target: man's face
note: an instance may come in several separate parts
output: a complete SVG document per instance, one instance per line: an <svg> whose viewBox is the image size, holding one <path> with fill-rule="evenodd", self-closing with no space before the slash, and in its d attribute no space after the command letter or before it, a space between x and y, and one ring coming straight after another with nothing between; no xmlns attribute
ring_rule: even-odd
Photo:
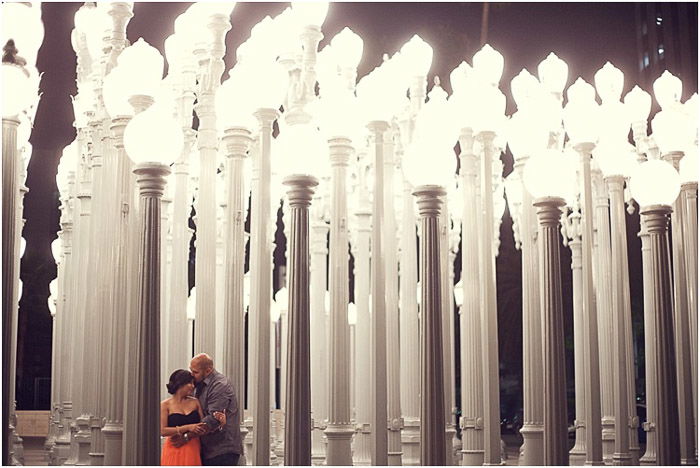
<svg viewBox="0 0 700 468"><path fill-rule="evenodd" d="M206 376L206 375L202 366L198 363L193 361L190 365L190 371L192 374L194 378L196 383L200 383Z"/></svg>

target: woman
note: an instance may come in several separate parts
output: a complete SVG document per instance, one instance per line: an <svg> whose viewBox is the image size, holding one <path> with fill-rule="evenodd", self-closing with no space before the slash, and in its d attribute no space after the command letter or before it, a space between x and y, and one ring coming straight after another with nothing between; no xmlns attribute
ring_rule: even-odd
<svg viewBox="0 0 700 468"><path fill-rule="evenodd" d="M201 465L200 450L200 441L194 431L199 426L205 424L200 422L204 416L198 399L193 396L194 384L194 378L190 372L182 368L173 372L166 387L168 391L172 396L161 402L160 407L160 416L161 436L166 437L161 456L161 466L190 466ZM171 440L171 436L182 435L187 442L180 446L175 446ZM220 422L225 423L225 416L221 413L213 413Z"/></svg>

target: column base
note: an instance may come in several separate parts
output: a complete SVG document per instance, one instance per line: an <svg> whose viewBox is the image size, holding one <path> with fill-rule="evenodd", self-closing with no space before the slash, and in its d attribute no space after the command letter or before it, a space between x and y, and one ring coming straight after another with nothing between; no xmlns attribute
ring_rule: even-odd
<svg viewBox="0 0 700 468"><path fill-rule="evenodd" d="M630 453L613 453L612 460L612 466L627 466L632 464L632 457Z"/></svg>
<svg viewBox="0 0 700 468"><path fill-rule="evenodd" d="M253 438L253 430L252 432L253 423L251 418L246 418L241 428L242 435L244 442L244 450L247 457L243 457L245 465L251 466L252 462L252 457L249 455L252 454Z"/></svg>
<svg viewBox="0 0 700 468"><path fill-rule="evenodd" d="M311 453L312 466L320 466L325 465L326 457L326 440L322 429L318 427L314 427L312 430L312 455Z"/></svg>
<svg viewBox="0 0 700 468"><path fill-rule="evenodd" d="M456 466L460 465L461 458L462 442L460 439L455 436L453 440L452 453L452 466Z"/></svg>
<svg viewBox="0 0 700 468"><path fill-rule="evenodd" d="M371 466L371 432L369 429L369 423L361 424L363 423L357 423L355 434L352 441L353 457L353 464L357 466Z"/></svg>
<svg viewBox="0 0 700 468"><path fill-rule="evenodd" d="M75 436L75 438L77 445L77 460L75 464L78 466L86 466L90 465L90 457L89 457L91 442L91 436L89 424L90 420L89 416L83 415L76 419L76 421L78 427L78 431Z"/></svg>
<svg viewBox="0 0 700 468"><path fill-rule="evenodd" d="M328 465L341 466L348 466L352 465L352 438L354 431L351 425L328 425L324 431L327 442L326 459Z"/></svg>
<svg viewBox="0 0 700 468"><path fill-rule="evenodd" d="M585 465L586 455L585 448L579 447L574 446L569 453L569 465L574 466L581 466Z"/></svg>
<svg viewBox="0 0 700 468"><path fill-rule="evenodd" d="M446 455L446 466L450 466L454 465L454 440L456 437L456 431L453 425L449 425L445 431Z"/></svg>
<svg viewBox="0 0 700 468"><path fill-rule="evenodd" d="M78 456L78 446L76 438L77 432L77 426L74 422L69 429L69 450L68 457L64 463L64 465L73 466L77 464Z"/></svg>
<svg viewBox="0 0 700 468"><path fill-rule="evenodd" d="M403 455L402 457L403 465L408 466L416 466L420 465L420 421L417 419L408 419L404 418L404 427L401 435L401 439Z"/></svg>
<svg viewBox="0 0 700 468"><path fill-rule="evenodd" d="M476 466L483 465L484 459L484 450L468 450L462 449L461 454L461 466Z"/></svg>
<svg viewBox="0 0 700 468"><path fill-rule="evenodd" d="M104 453L103 464L109 466L113 466L122 465L122 456L123 425L119 423L109 422L102 428L102 433L104 437Z"/></svg>
<svg viewBox="0 0 700 468"><path fill-rule="evenodd" d="M606 465L610 465L613 463L612 459L614 451L615 445L614 419L607 418L603 418L602 423L602 440L603 456L603 460Z"/></svg>
<svg viewBox="0 0 700 468"><path fill-rule="evenodd" d="M520 461L522 465L532 466L539 465L543 465L544 461L544 443L543 439L544 431L544 426L541 424L525 424L520 430L521 434L523 437L522 456Z"/></svg>

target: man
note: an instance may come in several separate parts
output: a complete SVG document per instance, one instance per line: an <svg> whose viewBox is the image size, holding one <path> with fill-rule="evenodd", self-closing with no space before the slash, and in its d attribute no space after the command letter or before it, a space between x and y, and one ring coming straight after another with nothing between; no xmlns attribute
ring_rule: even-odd
<svg viewBox="0 0 700 468"><path fill-rule="evenodd" d="M242 440L239 425L239 406L232 386L228 378L214 369L212 358L203 352L192 359L190 365L190 370L195 380L195 396L199 399L204 415L203 421L207 426L194 431L201 437L201 457L203 465L218 466L237 466L243 450ZM225 423L221 424L213 415L214 412L224 412L226 417Z"/></svg>

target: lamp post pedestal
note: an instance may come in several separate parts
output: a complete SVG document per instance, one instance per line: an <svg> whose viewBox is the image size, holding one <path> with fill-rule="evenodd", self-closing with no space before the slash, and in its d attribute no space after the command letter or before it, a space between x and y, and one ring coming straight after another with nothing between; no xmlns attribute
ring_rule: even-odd
<svg viewBox="0 0 700 468"><path fill-rule="evenodd" d="M554 197L546 197L533 200L533 204L537 209L539 225L538 241L539 247L540 283L540 297L542 310L544 341L543 351L544 371L544 465L568 465L567 430L566 378L565 371L564 348L563 312L558 237L558 227L561 214L561 207L565 205L564 199Z"/></svg>
<svg viewBox="0 0 700 468"><path fill-rule="evenodd" d="M678 402L674 340L673 300L668 245L668 222L671 209L668 205L642 207L640 211L645 230L648 234L650 267L648 271L650 275L650 301L656 334L655 356L656 360L656 377L655 381L656 397L656 464L661 465L679 465L681 461L678 418Z"/></svg>
<svg viewBox="0 0 700 468"><path fill-rule="evenodd" d="M159 406L160 388L160 342L161 234L161 201L166 185L166 177L170 172L170 168L162 164L149 163L137 165L133 169L140 195L139 204L142 223L139 245L140 259L138 271L137 301L137 328L135 360L136 374L135 388L138 396L135 402L137 420L134 427L136 439L139 443L134 447L136 464L154 466L160 464L160 420L159 413L153 409Z"/></svg>
<svg viewBox="0 0 700 468"><path fill-rule="evenodd" d="M415 187L413 193L416 197L421 222L420 251L421 301L421 328L420 332L421 362L420 372L421 412L421 465L442 466L446 464L445 435L444 364L441 308L440 267L440 250L439 219L442 202L441 197L447 195L443 187L432 185Z"/></svg>
<svg viewBox="0 0 700 468"><path fill-rule="evenodd" d="M288 188L287 192L292 227L288 248L289 275L288 279L289 299L289 315L287 369L285 416L285 449L284 464L292 466L311 465L311 403L310 366L309 261L309 211L315 187L319 182L312 176L294 175L285 178L283 182Z"/></svg>

